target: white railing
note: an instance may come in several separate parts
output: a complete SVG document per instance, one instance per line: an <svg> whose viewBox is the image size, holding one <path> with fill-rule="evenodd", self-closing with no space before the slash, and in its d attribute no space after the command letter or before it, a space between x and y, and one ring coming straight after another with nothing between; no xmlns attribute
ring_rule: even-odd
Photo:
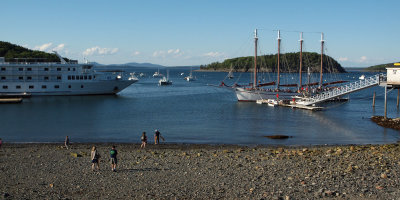
<svg viewBox="0 0 400 200"><path fill-rule="evenodd" d="M354 92L374 86L378 85L382 80L386 79L386 75L380 74L375 75L370 77L367 77L363 80L361 80L344 85L343 85L332 90L326 91L319 94L317 94L306 99L301 103L304 105L310 105L323 102L328 100L331 99L335 98Z"/></svg>

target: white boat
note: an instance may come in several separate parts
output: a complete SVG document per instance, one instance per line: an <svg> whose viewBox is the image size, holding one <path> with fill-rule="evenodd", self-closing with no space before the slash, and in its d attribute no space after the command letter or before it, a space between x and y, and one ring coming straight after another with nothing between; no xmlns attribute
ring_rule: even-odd
<svg viewBox="0 0 400 200"><path fill-rule="evenodd" d="M0 78L0 93L13 94L17 94L26 93L32 95L83 95L106 94L116 94L130 85L138 81L138 79L133 75L120 70L95 70L93 64L80 64L76 61L71 60L67 62L56 52L54 52L59 58L61 62L48 63L40 62L28 62L27 59L23 62L5 62L5 60L0 58Z"/></svg>
<svg viewBox="0 0 400 200"><path fill-rule="evenodd" d="M172 84L172 81L169 80L169 72L167 69L167 77L164 76L163 78L159 80L159 86L170 85Z"/></svg>
<svg viewBox="0 0 400 200"><path fill-rule="evenodd" d="M192 74L192 68L191 68L189 76L186 76L184 79L187 81L194 81L195 79Z"/></svg>
<svg viewBox="0 0 400 200"><path fill-rule="evenodd" d="M153 78L162 77L164 76L161 74L160 75L159 69L158 67L158 71L157 71L153 74Z"/></svg>
<svg viewBox="0 0 400 200"><path fill-rule="evenodd" d="M361 75L359 78L359 80L364 80L365 79L365 75Z"/></svg>
<svg viewBox="0 0 400 200"><path fill-rule="evenodd" d="M279 105L278 101L274 99L259 99L255 101L257 102L255 103L260 104L268 104L266 105L271 106L273 107Z"/></svg>
<svg viewBox="0 0 400 200"><path fill-rule="evenodd" d="M228 74L227 76L229 79L233 79L234 77L233 73L233 69L231 69Z"/></svg>
<svg viewBox="0 0 400 200"><path fill-rule="evenodd" d="M140 77L144 77L146 75L144 73L140 73L139 75Z"/></svg>
<svg viewBox="0 0 400 200"><path fill-rule="evenodd" d="M183 76L185 74L183 72L179 75Z"/></svg>

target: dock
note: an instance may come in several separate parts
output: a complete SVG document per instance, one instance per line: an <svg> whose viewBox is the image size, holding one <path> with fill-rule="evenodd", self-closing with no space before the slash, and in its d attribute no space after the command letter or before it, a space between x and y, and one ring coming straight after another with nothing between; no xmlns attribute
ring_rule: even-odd
<svg viewBox="0 0 400 200"><path fill-rule="evenodd" d="M23 99L24 98L0 98L0 104L13 103L21 103Z"/></svg>

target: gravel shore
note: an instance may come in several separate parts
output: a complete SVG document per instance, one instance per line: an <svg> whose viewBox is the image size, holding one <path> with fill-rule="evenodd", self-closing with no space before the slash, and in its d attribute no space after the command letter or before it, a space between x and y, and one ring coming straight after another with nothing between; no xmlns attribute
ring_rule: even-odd
<svg viewBox="0 0 400 200"><path fill-rule="evenodd" d="M118 161L117 172L112 172L108 157L108 152L112 144L73 144L71 149L64 149L62 144L6 144L0 150L0 199L144 199L308 199L327 198L350 199L400 199L400 144L349 146L271 147L251 147L219 145L180 145L176 144L148 145L144 151L139 144L115 144L118 151ZM101 154L100 171L91 171L90 148L95 145Z"/></svg>

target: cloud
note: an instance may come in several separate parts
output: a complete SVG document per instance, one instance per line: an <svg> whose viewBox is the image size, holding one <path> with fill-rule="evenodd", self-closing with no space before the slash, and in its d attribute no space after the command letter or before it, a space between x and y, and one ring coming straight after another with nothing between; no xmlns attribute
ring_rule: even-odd
<svg viewBox="0 0 400 200"><path fill-rule="evenodd" d="M174 57L176 58L181 56L184 55L184 52L179 49L170 49L166 51L160 50L161 51L156 51L153 53L153 57L160 57L164 58L169 57Z"/></svg>
<svg viewBox="0 0 400 200"><path fill-rule="evenodd" d="M347 61L350 60L346 57L341 57L337 60L342 61Z"/></svg>
<svg viewBox="0 0 400 200"><path fill-rule="evenodd" d="M45 51L49 49L52 45L52 43L47 43L39 46L35 46L34 49L34 50Z"/></svg>
<svg viewBox="0 0 400 200"><path fill-rule="evenodd" d="M58 46L53 48L52 50L55 51L61 51L65 48L65 44L59 44Z"/></svg>
<svg viewBox="0 0 400 200"><path fill-rule="evenodd" d="M223 57L226 55L224 53L216 52L209 52L202 55L205 57L209 57L216 58Z"/></svg>
<svg viewBox="0 0 400 200"><path fill-rule="evenodd" d="M365 56L361 56L360 60L358 61L361 62L366 62L368 58Z"/></svg>
<svg viewBox="0 0 400 200"><path fill-rule="evenodd" d="M136 51L131 54L134 56L136 56L141 54L141 52L137 51Z"/></svg>
<svg viewBox="0 0 400 200"><path fill-rule="evenodd" d="M82 54L85 56L98 55L111 55L117 53L119 49L117 48L102 48L98 46L94 46L96 47L89 48L85 50Z"/></svg>

